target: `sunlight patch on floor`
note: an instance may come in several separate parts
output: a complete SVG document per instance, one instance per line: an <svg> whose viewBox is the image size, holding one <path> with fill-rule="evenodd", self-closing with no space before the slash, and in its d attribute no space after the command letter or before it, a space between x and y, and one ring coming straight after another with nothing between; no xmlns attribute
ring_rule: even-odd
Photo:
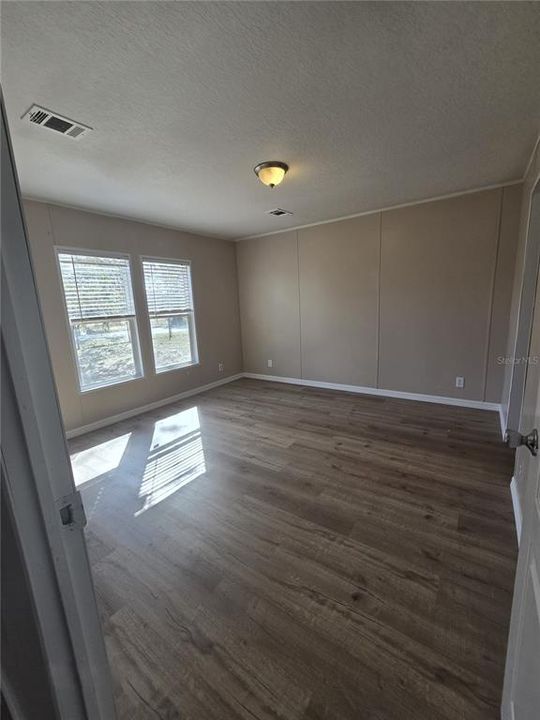
<svg viewBox="0 0 540 720"><path fill-rule="evenodd" d="M197 407L194 407L156 422L151 446L140 487L139 496L143 501L143 507L134 514L137 516L164 500L202 474L206 472L206 466Z"/></svg>
<svg viewBox="0 0 540 720"><path fill-rule="evenodd" d="M71 454L71 463L75 484L78 488L90 481L116 469L119 465L124 455L131 433L126 434L104 442L82 451Z"/></svg>

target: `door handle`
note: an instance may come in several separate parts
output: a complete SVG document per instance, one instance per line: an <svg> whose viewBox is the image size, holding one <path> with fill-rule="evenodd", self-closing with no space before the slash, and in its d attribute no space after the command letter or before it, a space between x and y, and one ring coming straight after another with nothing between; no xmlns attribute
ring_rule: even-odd
<svg viewBox="0 0 540 720"><path fill-rule="evenodd" d="M527 447L533 456L537 456L539 447L539 436L536 428L526 435L523 435L517 431L508 429L505 434L505 442L507 446L514 449L523 446Z"/></svg>

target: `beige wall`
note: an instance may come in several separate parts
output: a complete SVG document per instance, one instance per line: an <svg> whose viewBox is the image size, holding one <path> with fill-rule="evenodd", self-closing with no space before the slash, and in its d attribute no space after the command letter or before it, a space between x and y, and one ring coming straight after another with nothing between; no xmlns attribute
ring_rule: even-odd
<svg viewBox="0 0 540 720"><path fill-rule="evenodd" d="M232 242L201 237L136 222L25 200L24 206L32 253L34 268L64 423L69 430L154 402L242 371L242 366L235 247ZM79 392L76 369L73 360L61 289L54 252L54 245L170 258L191 260L199 355L199 365L159 374L153 373L151 340L147 323L140 317L138 326L145 376L129 382L83 393ZM138 265L133 263L133 287L136 302L140 308L144 291L142 274ZM218 373L218 362L224 362L224 373Z"/></svg>
<svg viewBox="0 0 540 720"><path fill-rule="evenodd" d="M522 186L509 186L283 233L237 243L201 237L136 222L25 200L25 210L39 292L65 426L69 430L157 401L241 371L496 402L510 382L497 358L506 354L519 218ZM145 373L142 379L85 393L79 393L54 251L54 245L192 260L200 365L157 375L151 371L151 340L146 322L138 322ZM133 279L135 297L142 299L143 279L135 264ZM455 375L465 376L465 389L455 389ZM224 374L218 373L218 362L226 364ZM516 288L511 312L516 316Z"/></svg>
<svg viewBox="0 0 540 720"><path fill-rule="evenodd" d="M491 297L497 250L500 190L494 190L408 207L383 213L381 263L381 330L379 368L379 385L387 389L484 400L485 364L489 334ZM465 377L465 389L455 387L455 376Z"/></svg>
<svg viewBox="0 0 540 720"><path fill-rule="evenodd" d="M243 366L263 368L265 373L296 377L301 377L300 346L300 330L298 292L298 252L295 233L285 233L273 236L274 241L271 245L262 240L256 239L242 247L243 252L237 255L239 273L242 277L239 290L242 325ZM274 367L268 368L267 359L272 359Z"/></svg>
<svg viewBox="0 0 540 720"><path fill-rule="evenodd" d="M333 223L329 234L329 224L298 230L300 303L301 311L301 350L303 377L307 379L375 387L377 382L378 304L380 233L380 213Z"/></svg>
<svg viewBox="0 0 540 720"><path fill-rule="evenodd" d="M521 186L510 186L321 225L238 243L237 249L245 371L476 400L500 402L504 370L496 358L505 354L515 253ZM465 376L465 388L455 388L455 377ZM275 361L272 371L267 368L267 359Z"/></svg>

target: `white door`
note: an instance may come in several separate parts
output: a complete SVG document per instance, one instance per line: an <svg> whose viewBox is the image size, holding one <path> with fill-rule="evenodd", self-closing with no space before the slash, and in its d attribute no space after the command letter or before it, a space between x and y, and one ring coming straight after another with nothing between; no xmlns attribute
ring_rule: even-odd
<svg viewBox="0 0 540 720"><path fill-rule="evenodd" d="M529 227L525 250L522 285L514 352L514 357L518 360L527 356L531 335L535 297L537 271L540 255L540 188L536 187L532 199ZM527 363L517 362L512 367L512 373L508 409L507 426L511 428L517 428L520 422L527 368Z"/></svg>
<svg viewBox="0 0 540 720"><path fill-rule="evenodd" d="M1 284L2 302L1 334L2 346L2 489L9 507L31 599L31 605L39 630L40 641L49 672L50 693L57 708L55 716L64 720L114 720L115 714L110 675L83 532L84 514L74 484L33 275L3 103L1 107L2 212ZM26 668L15 667L11 676L18 681ZM21 705L18 696L5 697L12 706ZM31 686L23 690L31 694Z"/></svg>
<svg viewBox="0 0 540 720"><path fill-rule="evenodd" d="M539 720L540 714L540 455L534 456L526 447L520 446L516 452L515 479L519 486L523 516L506 665L502 707L502 720ZM527 372L519 430L524 436L534 429L540 430L540 276L536 263L536 296L528 357ZM540 224L531 224L529 232L540 233ZM540 202L540 196L537 189L536 203Z"/></svg>

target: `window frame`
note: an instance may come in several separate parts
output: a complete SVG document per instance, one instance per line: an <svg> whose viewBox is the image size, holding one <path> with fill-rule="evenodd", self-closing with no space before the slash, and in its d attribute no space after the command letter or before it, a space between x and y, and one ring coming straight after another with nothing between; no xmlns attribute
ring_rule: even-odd
<svg viewBox="0 0 540 720"><path fill-rule="evenodd" d="M140 255L139 258L144 295L144 300L148 331L152 353L152 368L155 375L162 375L166 373L193 367L200 365L198 346L197 329L197 314L195 303L193 288L193 275L192 271L193 265L192 260L157 256ZM173 312L166 315L154 315L149 312L148 301L144 271L144 261L149 262L164 263L180 265L187 265L189 269L191 304L191 311L187 312ZM156 358L152 333L152 319L156 317L177 317L182 316L187 318L189 329L189 336L192 360L188 362L169 365L161 369L156 368Z"/></svg>
<svg viewBox="0 0 540 720"><path fill-rule="evenodd" d="M144 379L145 371L140 342L140 330L133 278L133 266L132 255L124 252L63 246L54 246L57 270L67 330L69 337L71 353L77 377L79 394L87 394L120 385ZM118 316L126 319L129 324L134 363L137 374L129 378L125 378L83 388L78 355L73 328L68 309L59 255L61 254L82 255L90 257L109 257L127 260L132 294L134 311L134 315ZM93 321L89 318L88 323Z"/></svg>

